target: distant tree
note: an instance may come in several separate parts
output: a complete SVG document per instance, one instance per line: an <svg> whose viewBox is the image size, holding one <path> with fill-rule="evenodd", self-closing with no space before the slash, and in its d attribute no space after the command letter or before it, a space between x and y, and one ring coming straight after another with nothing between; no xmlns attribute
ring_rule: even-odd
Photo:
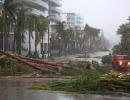
<svg viewBox="0 0 130 100"><path fill-rule="evenodd" d="M114 46L112 50L113 50L113 54L124 54L123 47L122 48L121 44L118 44Z"/></svg>
<svg viewBox="0 0 130 100"><path fill-rule="evenodd" d="M105 64L111 64L112 60L112 59L111 55L106 55L102 57L102 63Z"/></svg>
<svg viewBox="0 0 130 100"><path fill-rule="evenodd" d="M117 34L121 36L121 40L120 44L116 45L113 49L113 53L118 53L119 50L121 54L122 53L125 54L130 55L130 20L129 22L124 24L120 26L117 32Z"/></svg>
<svg viewBox="0 0 130 100"><path fill-rule="evenodd" d="M108 39L103 36L105 35L101 35L96 42L97 48L97 49L102 50L108 50L110 47L110 43Z"/></svg>
<svg viewBox="0 0 130 100"><path fill-rule="evenodd" d="M59 53L60 55L67 54L67 53L70 54L81 53L86 52L86 50L92 51L93 50L99 50L102 45L106 47L105 45L107 45L108 47L109 41L104 37L99 36L100 32L100 29L94 28L86 24L85 28L83 29L85 30L83 30L76 28L65 28L64 23L65 22L58 22L57 25L57 31L56 33L52 35L51 42L51 47L52 49L56 49L59 48ZM103 45L103 44L104 43L104 45Z"/></svg>
<svg viewBox="0 0 130 100"><path fill-rule="evenodd" d="M63 53L64 44L65 30L64 22L57 22L56 28L57 30L58 35L57 33L57 35L59 42L59 55L61 56Z"/></svg>
<svg viewBox="0 0 130 100"><path fill-rule="evenodd" d="M90 50L94 50L96 45L97 44L95 44L97 39L100 32L100 30L89 26L87 23L84 29L84 42L87 43L85 47L86 48L88 48Z"/></svg>
<svg viewBox="0 0 130 100"><path fill-rule="evenodd" d="M64 48L65 52L67 52L74 53L75 49L75 33L73 29L71 28L67 28L69 29L65 30L64 41Z"/></svg>

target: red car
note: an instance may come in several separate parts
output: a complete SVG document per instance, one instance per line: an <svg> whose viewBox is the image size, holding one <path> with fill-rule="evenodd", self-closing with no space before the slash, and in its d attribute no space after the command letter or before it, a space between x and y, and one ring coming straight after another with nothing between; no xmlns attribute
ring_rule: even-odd
<svg viewBox="0 0 130 100"><path fill-rule="evenodd" d="M127 55L121 55L117 54L113 56L112 59L112 66L114 70L119 71L128 71L128 70L130 67L130 57Z"/></svg>

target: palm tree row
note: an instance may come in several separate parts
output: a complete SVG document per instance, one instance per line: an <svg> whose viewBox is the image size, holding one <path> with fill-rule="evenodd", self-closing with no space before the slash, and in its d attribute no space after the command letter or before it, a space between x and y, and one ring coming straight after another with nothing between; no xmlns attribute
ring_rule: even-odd
<svg viewBox="0 0 130 100"><path fill-rule="evenodd" d="M57 33L55 34L53 34L51 41L51 48L52 52L54 50L59 50L59 54L60 56L63 55L69 54L82 53L86 51L98 50L102 48L104 46L100 46L102 45L102 39L100 38L103 38L105 42L107 40L103 37L99 35L100 33L100 29L98 29L91 27L88 25L87 24L83 30L78 29L77 27L73 28L71 28L65 29L64 22L59 22L57 25Z"/></svg>
<svg viewBox="0 0 130 100"><path fill-rule="evenodd" d="M30 9L32 8L28 9L23 6L21 6L18 8L15 7L10 5L10 4L12 0L5 0L5 2L3 6L1 18L2 22L2 30L0 30L2 33L3 34L4 46L3 50L5 51L8 50L8 43L9 35L12 29L13 29L14 36L13 43L13 51L19 54L21 54L23 49L25 49L22 44L25 42L25 38L27 35L28 33L28 40L29 44L28 55L31 56L31 40L34 36L35 38L35 58L37 55L37 46L40 41L42 41L42 46L43 44L44 31L45 32L46 32L49 22L50 21L46 18L42 16L36 16L32 14L29 14L28 11L32 10ZM43 45L42 48L42 55L44 55L43 52ZM35 34L35 35L33 34L34 32Z"/></svg>

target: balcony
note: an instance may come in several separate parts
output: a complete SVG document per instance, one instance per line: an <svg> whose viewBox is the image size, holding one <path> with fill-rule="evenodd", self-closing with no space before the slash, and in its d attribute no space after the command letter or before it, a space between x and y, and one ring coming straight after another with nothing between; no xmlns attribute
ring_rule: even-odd
<svg viewBox="0 0 130 100"><path fill-rule="evenodd" d="M50 15L49 16L52 21L57 21L55 22L60 21L61 21L61 19L60 15L54 14Z"/></svg>
<svg viewBox="0 0 130 100"><path fill-rule="evenodd" d="M55 7L51 7L49 8L50 12L52 12L60 14L62 11L59 9Z"/></svg>
<svg viewBox="0 0 130 100"><path fill-rule="evenodd" d="M22 5L22 4L26 6L30 6L31 7L39 10L44 11L49 9L48 4L49 3L42 1L44 0L13 0L11 4L11 5L16 6Z"/></svg>
<svg viewBox="0 0 130 100"><path fill-rule="evenodd" d="M50 4L53 5L58 6L59 7L63 5L59 2L62 0L50 0Z"/></svg>
<svg viewBox="0 0 130 100"><path fill-rule="evenodd" d="M28 14L32 14L38 16L45 16L43 17L48 16L48 13L38 10L33 8L33 9L30 10L32 11L28 11Z"/></svg>

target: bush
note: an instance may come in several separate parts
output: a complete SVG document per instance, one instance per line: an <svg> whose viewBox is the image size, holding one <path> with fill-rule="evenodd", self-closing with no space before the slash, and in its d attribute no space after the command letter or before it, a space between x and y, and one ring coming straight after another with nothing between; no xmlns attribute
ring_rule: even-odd
<svg viewBox="0 0 130 100"><path fill-rule="evenodd" d="M33 71L26 66L16 61L13 61L9 59L6 57L1 59L0 60L0 75L3 76L17 75L25 73L29 73Z"/></svg>
<svg viewBox="0 0 130 100"><path fill-rule="evenodd" d="M102 63L105 64L111 64L112 60L112 59L111 55L105 55L107 56L103 56L102 59Z"/></svg>
<svg viewBox="0 0 130 100"><path fill-rule="evenodd" d="M15 75L16 73L16 67L14 63L15 62L11 62L9 59L5 58L2 58L4 59L0 59L0 75Z"/></svg>

